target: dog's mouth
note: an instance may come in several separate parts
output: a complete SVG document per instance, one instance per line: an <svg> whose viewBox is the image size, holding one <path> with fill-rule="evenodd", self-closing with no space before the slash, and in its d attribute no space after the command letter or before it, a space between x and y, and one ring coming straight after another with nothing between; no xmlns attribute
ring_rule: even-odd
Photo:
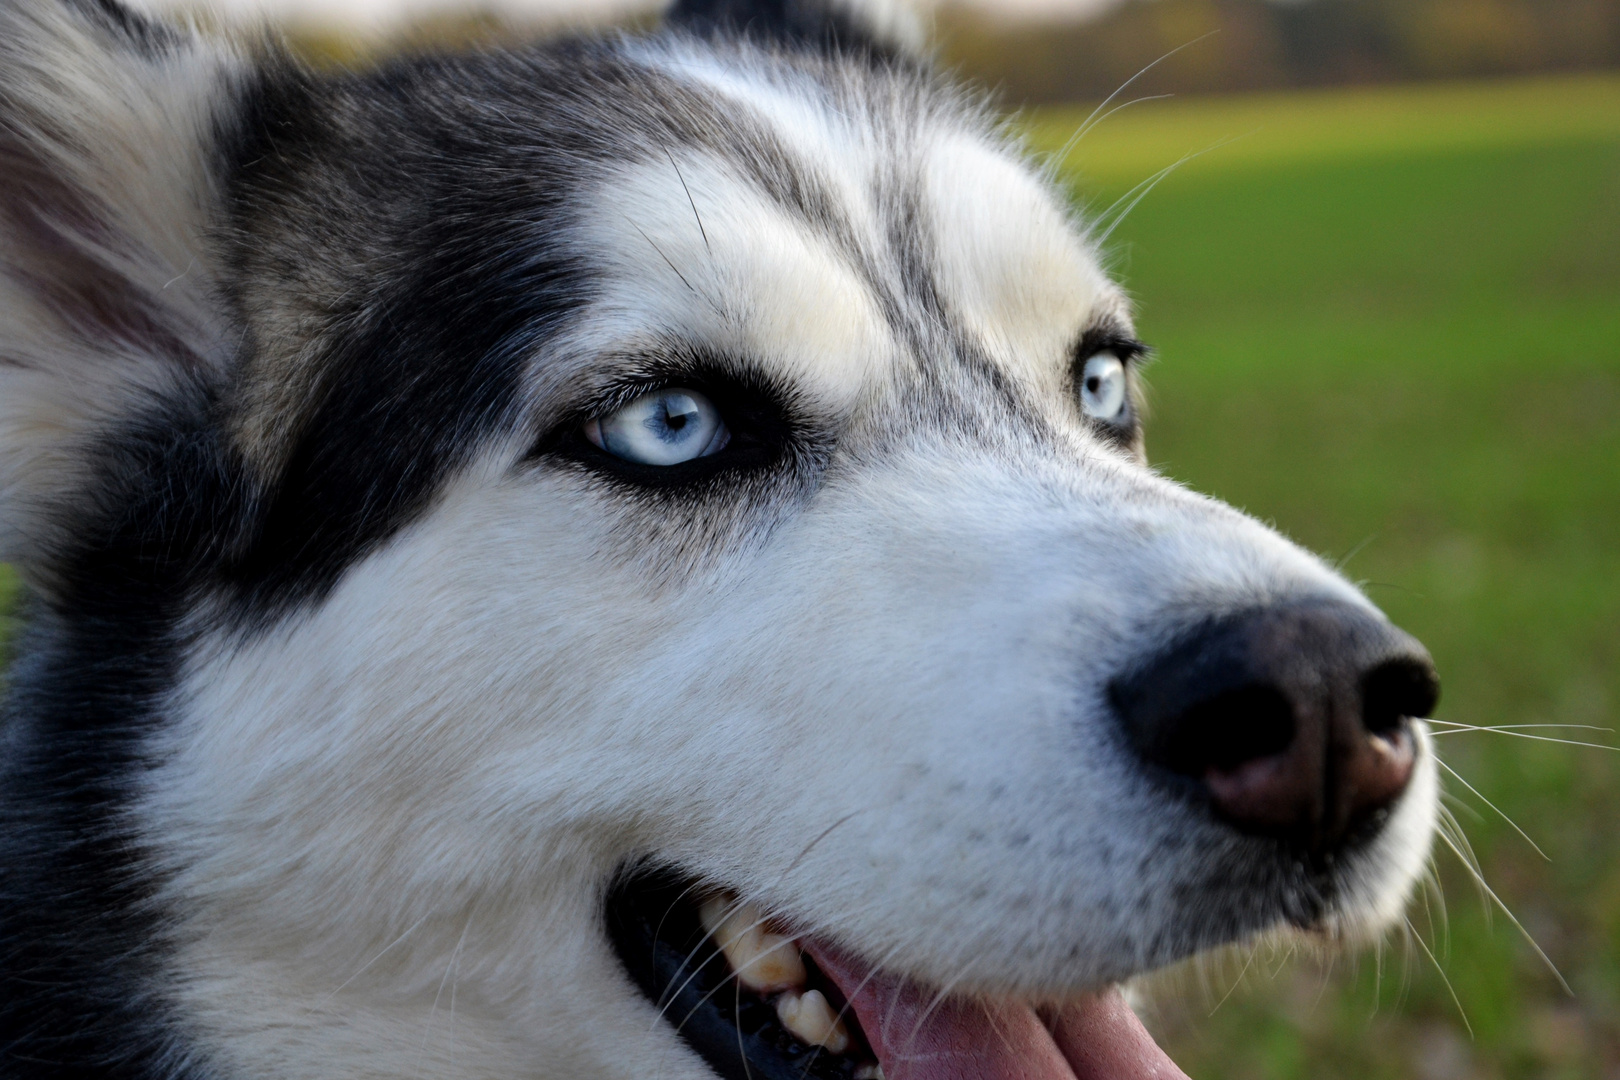
<svg viewBox="0 0 1620 1080"><path fill-rule="evenodd" d="M626 879L608 897L607 920L610 936L625 968L683 1039L725 1080L1186 1080L1185 1074L1157 1046L1116 989L1080 996L1062 1005L1039 1006L1020 1000L948 995L886 971L814 938L796 936L727 892L662 871Z"/></svg>

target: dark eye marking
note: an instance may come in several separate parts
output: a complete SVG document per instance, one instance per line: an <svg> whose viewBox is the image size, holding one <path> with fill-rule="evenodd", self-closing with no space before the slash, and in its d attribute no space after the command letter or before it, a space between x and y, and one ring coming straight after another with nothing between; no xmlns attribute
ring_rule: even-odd
<svg viewBox="0 0 1620 1080"><path fill-rule="evenodd" d="M650 370L631 375L598 394L591 402L568 413L537 441L526 460L549 459L568 462L622 485L639 489L702 489L730 475L766 472L782 466L809 442L805 423L793 414L791 393L763 378L736 373L731 367L699 360L649 364ZM647 401L700 399L704 410L712 409L718 434L706 439L703 453L659 455L626 451L626 446L605 435L618 420L634 413Z"/></svg>

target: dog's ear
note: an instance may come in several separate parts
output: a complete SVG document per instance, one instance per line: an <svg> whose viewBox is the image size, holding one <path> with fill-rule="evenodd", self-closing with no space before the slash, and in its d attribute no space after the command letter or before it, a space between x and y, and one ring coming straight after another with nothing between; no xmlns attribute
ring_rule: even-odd
<svg viewBox="0 0 1620 1080"><path fill-rule="evenodd" d="M883 58L924 59L927 38L919 14L903 0L676 0L667 17L671 23L704 35L735 34L775 41L793 46L862 53Z"/></svg>
<svg viewBox="0 0 1620 1080"><path fill-rule="evenodd" d="M0 558L28 567L52 545L54 512L82 481L89 446L145 402L222 364L224 334L208 242L219 226L219 144L248 66L237 51L136 15L110 0L0 0Z"/></svg>

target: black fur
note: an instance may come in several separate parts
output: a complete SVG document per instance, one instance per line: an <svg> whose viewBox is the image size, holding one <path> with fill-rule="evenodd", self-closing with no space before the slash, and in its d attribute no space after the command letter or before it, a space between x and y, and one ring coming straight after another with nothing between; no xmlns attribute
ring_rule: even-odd
<svg viewBox="0 0 1620 1080"><path fill-rule="evenodd" d="M60 591L33 604L0 719L0 1075L7 1079L200 1080L210 1074L164 1001L165 967L160 918L147 902L161 882L124 813L152 735L162 725L183 647L179 622L203 595L220 596L237 621L250 626L324 593L354 561L412 519L485 434L512 424L516 371L553 323L581 300L584 275L543 242L556 199L545 162L513 160L509 139L456 116L434 116L421 81L465 81L424 61L371 76L365 92L395 110L392 127L410 130L395 159L353 162L356 170L379 168L373 182L400 184L433 213L386 224L413 272L397 278L321 363L325 376L280 475L268 483L230 441L230 388L199 381L105 436L92 456L90 508L73 511L70 547L52 552L51 576ZM317 142L332 131L333 92L289 65L275 66L248 94L219 156L232 196L238 242L245 242L342 148ZM534 187L505 189L471 180L489 168L533 174ZM245 334L242 363L258 343Z"/></svg>
<svg viewBox="0 0 1620 1080"><path fill-rule="evenodd" d="M231 488L199 398L169 404L106 440L100 455L107 511L79 524L78 541L63 559L65 589L52 603L36 602L6 700L0 760L0 1075L9 1080L96 1078L191 1080L208 1074L190 1055L159 989L162 958L156 918L143 904L158 883L121 815L140 770L140 746L162 719L161 697L174 683L179 653L175 622L213 545L215 515L233 513Z"/></svg>
<svg viewBox="0 0 1620 1080"><path fill-rule="evenodd" d="M244 245L279 225L282 208L295 207L313 182L331 182L333 159L348 158L339 182L362 187L356 200L375 216L376 242L409 271L395 276L356 308L337 313L347 326L320 360L317 390L284 464L222 576L248 614L265 617L324 594L346 568L423 511L440 484L491 435L512 428L518 377L531 352L587 295L589 276L567 253L546 242L546 224L568 187L545 156L546 133L525 131L521 150L513 147L512 130L495 130L464 113L443 115L436 92L453 86L461 96L502 75L470 60L455 68L418 59L339 88L267 87L259 89L234 192L234 213ZM377 127L398 137L350 147L329 114L361 99L375 103ZM375 213L373 191L393 190L405 212ZM507 185L485 181L491 176L524 177ZM532 104L513 102L527 116Z"/></svg>

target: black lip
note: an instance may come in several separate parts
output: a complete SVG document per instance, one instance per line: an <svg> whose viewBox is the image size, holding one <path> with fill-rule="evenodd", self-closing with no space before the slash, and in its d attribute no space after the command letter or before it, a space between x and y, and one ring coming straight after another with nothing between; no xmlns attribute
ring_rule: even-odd
<svg viewBox="0 0 1620 1080"><path fill-rule="evenodd" d="M853 1080L860 1055L835 1055L802 1043L782 1026L770 1002L731 979L730 968L700 924L696 910L699 889L695 881L667 870L628 876L613 887L605 904L608 936L625 970L682 1038L723 1080Z"/></svg>

